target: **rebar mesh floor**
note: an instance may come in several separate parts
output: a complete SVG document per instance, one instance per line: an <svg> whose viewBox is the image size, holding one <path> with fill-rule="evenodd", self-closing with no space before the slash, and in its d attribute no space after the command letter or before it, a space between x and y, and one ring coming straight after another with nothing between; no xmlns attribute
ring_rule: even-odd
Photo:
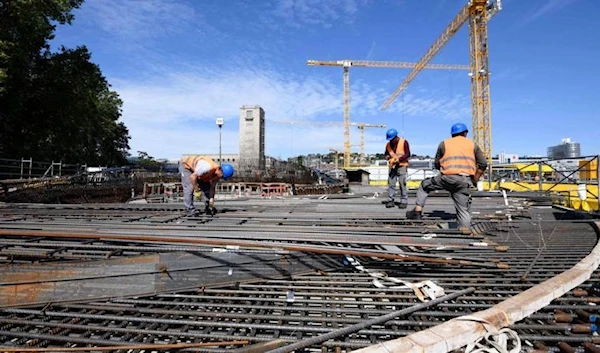
<svg viewBox="0 0 600 353"><path fill-rule="evenodd" d="M408 335L456 317L486 309L568 269L587 256L598 241L594 221L524 198L508 198L508 207L502 197L484 196L473 199L475 227L473 235L463 235L455 229L454 210L449 197L430 197L423 222L406 221L403 210L385 208L379 197L346 197L229 201L219 204L222 214L184 219L179 205L0 205L0 347L56 348L138 346L120 351L178 351L231 352L245 348L259 352L333 333L334 337L295 351L318 352L345 352ZM512 327L519 333L526 350L555 351L569 347L578 352L598 342L596 324L600 291L596 272L589 281ZM393 282L390 278L416 283L431 280L443 288L447 296L473 286L471 292L350 333L336 334L342 328L421 304L413 290ZM218 346L181 348L177 344L193 342L218 342Z"/></svg>

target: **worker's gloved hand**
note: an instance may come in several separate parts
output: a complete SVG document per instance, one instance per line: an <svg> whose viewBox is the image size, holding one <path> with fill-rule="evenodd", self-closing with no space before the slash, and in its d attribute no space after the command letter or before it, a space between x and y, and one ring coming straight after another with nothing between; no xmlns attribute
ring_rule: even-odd
<svg viewBox="0 0 600 353"><path fill-rule="evenodd" d="M213 216L214 215L217 213L217 209L214 206L214 199L210 199L210 200L205 202L205 214Z"/></svg>
<svg viewBox="0 0 600 353"><path fill-rule="evenodd" d="M193 193L195 197L196 198L200 198L201 196L201 191L197 190L199 191L194 191L194 193Z"/></svg>
<svg viewBox="0 0 600 353"><path fill-rule="evenodd" d="M208 204L205 208L205 211L204 211L206 215L210 215L213 216L217 213L217 209L214 207L209 207Z"/></svg>

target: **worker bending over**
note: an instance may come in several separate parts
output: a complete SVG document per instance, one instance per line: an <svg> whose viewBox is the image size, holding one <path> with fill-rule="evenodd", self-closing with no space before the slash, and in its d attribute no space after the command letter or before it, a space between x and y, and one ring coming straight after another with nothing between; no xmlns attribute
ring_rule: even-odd
<svg viewBox="0 0 600 353"><path fill-rule="evenodd" d="M410 156L410 149L408 141L403 138L398 137L398 132L394 129L389 129L386 133L387 142L384 154L389 166L388 175L388 200L382 201L385 204L386 208L392 208L395 204L396 183L399 183L400 193L400 201L398 205L399 208L407 208L408 197L406 183L408 160Z"/></svg>
<svg viewBox="0 0 600 353"><path fill-rule="evenodd" d="M223 164L220 166L214 162L211 158L197 155L191 155L182 157L179 163L179 171L181 175L183 188L183 198L188 217L198 216L199 212L194 208L194 193L201 191L203 200L205 204L205 213L213 215L217 212L214 206L214 200L216 185L221 178L225 180L229 179L234 173L234 169L232 165L228 164Z"/></svg>
<svg viewBox="0 0 600 353"><path fill-rule="evenodd" d="M422 181L417 192L416 206L413 210L407 211L406 215L408 219L422 220L422 210L425 205L429 192L443 189L449 192L453 200L456 210L459 230L464 233L471 234L471 217L470 213L471 197L471 189L487 169L487 162L481 149L471 140L466 137L468 132L466 125L461 123L455 123L451 129L452 137L441 142L438 147L435 158L435 168L440 170L440 174L432 178L428 178Z"/></svg>

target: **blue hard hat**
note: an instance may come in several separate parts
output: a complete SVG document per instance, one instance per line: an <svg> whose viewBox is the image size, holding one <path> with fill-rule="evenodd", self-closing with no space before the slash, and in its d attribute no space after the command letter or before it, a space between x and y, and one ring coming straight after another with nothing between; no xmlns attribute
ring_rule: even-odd
<svg viewBox="0 0 600 353"><path fill-rule="evenodd" d="M223 179L226 180L230 178L234 173L234 167L230 164L222 164L221 167L223 174Z"/></svg>
<svg viewBox="0 0 600 353"><path fill-rule="evenodd" d="M462 123L455 123L451 128L451 135L459 134L464 132L467 131L468 133L468 129L466 125Z"/></svg>
<svg viewBox="0 0 600 353"><path fill-rule="evenodd" d="M387 140L391 140L392 139L398 135L398 133L396 129L388 129L386 133L386 138Z"/></svg>

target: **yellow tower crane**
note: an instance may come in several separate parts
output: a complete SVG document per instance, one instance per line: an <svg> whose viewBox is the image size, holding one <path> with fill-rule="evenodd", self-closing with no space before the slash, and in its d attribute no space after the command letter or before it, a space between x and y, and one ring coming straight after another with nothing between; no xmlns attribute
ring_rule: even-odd
<svg viewBox="0 0 600 353"><path fill-rule="evenodd" d="M489 78L488 47L487 22L502 9L501 0L470 0L459 12L443 32L418 62L409 74L382 106L382 110L387 109L394 100L405 90L408 85L439 51L454 35L465 22L469 21L470 57L471 94L472 112L472 130L474 142L482 149L491 167L492 150L491 127L491 112Z"/></svg>
<svg viewBox="0 0 600 353"><path fill-rule="evenodd" d="M362 165L365 163L364 158L364 148L365 144L364 139L364 132L365 128L385 128L388 126L384 124L355 123L349 123L349 126L356 126L360 131L360 142L359 146L360 150L360 164ZM305 121L283 120L269 120L275 123L318 126L346 126L345 122L315 122ZM345 150L344 148L344 168L346 169L350 166L349 162L350 161L346 162L346 158L350 159L350 153L348 153L348 157L346 157Z"/></svg>
<svg viewBox="0 0 600 353"><path fill-rule="evenodd" d="M360 165L365 165L365 160L364 145L365 147L364 134L365 136L364 129L367 128L385 128L388 126L384 124L374 124L356 123L357 128L359 129L361 133L360 138ZM351 123L352 126L355 123Z"/></svg>
<svg viewBox="0 0 600 353"><path fill-rule="evenodd" d="M348 60L330 61L308 60L306 65L313 66L339 66L343 67L343 90L344 112L344 168L348 169L350 158L350 97L349 74L349 68L353 66L358 67L385 68L400 68L404 69L417 67L417 63L392 61L380 61L354 60L346 59ZM430 64L423 67L429 69L460 70L468 70L471 68L467 65Z"/></svg>

